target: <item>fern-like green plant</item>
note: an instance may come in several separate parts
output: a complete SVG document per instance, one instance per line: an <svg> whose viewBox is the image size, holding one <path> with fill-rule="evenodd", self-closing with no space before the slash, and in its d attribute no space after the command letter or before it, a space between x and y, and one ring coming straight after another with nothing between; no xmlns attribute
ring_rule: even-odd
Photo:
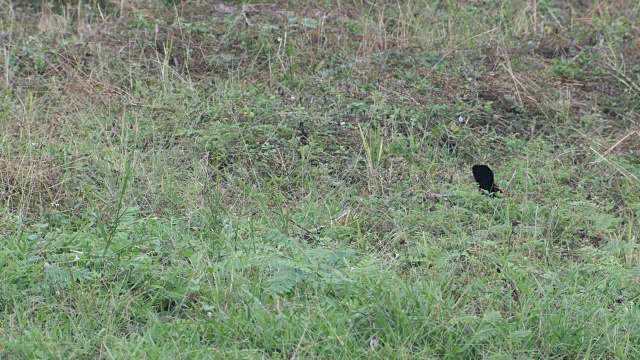
<svg viewBox="0 0 640 360"><path fill-rule="evenodd" d="M350 285L355 282L347 276L343 270L346 263L347 258L355 255L354 250L344 250L334 251L323 248L316 248L302 251L298 259L284 258L277 261L277 270L268 281L267 291L274 295L281 295L290 293L298 286L304 283L312 284L316 287L323 287L329 285L337 286L344 285Z"/></svg>

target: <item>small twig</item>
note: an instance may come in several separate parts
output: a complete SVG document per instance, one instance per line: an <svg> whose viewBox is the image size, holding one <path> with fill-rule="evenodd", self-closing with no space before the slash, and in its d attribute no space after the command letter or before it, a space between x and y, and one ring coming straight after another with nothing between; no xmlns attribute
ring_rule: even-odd
<svg viewBox="0 0 640 360"><path fill-rule="evenodd" d="M243 5L243 8L241 12L248 27L249 26L253 26L253 24L251 22L248 18L246 14L246 5Z"/></svg>
<svg viewBox="0 0 640 360"><path fill-rule="evenodd" d="M617 147L625 140L630 136L635 134L638 132L636 131L632 131L626 135L619 140L602 154L602 156L606 156L607 155L613 150Z"/></svg>

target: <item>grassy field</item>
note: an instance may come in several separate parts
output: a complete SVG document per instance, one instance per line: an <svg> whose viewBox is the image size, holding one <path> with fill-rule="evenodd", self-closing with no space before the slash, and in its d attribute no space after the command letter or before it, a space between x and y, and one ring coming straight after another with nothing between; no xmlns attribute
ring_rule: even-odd
<svg viewBox="0 0 640 360"><path fill-rule="evenodd" d="M515 359L640 358L640 5L637 1L465 0L236 2L112 0L51 2L0 0L0 359L202 359L206 358L273 359ZM489 164L505 194L489 197L479 193L470 169L473 164Z"/></svg>

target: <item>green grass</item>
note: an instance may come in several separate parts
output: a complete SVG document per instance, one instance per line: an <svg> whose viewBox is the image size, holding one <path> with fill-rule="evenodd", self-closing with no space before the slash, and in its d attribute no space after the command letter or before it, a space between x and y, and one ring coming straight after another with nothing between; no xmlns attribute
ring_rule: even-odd
<svg viewBox="0 0 640 360"><path fill-rule="evenodd" d="M640 358L640 246L639 242L640 176L638 119L640 86L640 7L632 0L601 2L519 1L293 2L245 5L199 1L95 2L0 2L0 358L276 358L452 358ZM506 194L491 198L478 193L471 174L472 164L489 163Z"/></svg>

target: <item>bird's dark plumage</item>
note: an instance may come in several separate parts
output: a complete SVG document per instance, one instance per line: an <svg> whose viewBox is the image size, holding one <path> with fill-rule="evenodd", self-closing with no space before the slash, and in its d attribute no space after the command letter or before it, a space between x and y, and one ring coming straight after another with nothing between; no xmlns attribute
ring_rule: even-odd
<svg viewBox="0 0 640 360"><path fill-rule="evenodd" d="M473 165L472 169L475 181L477 182L480 189L485 190L489 193L503 192L494 182L494 175L491 169L486 165Z"/></svg>

